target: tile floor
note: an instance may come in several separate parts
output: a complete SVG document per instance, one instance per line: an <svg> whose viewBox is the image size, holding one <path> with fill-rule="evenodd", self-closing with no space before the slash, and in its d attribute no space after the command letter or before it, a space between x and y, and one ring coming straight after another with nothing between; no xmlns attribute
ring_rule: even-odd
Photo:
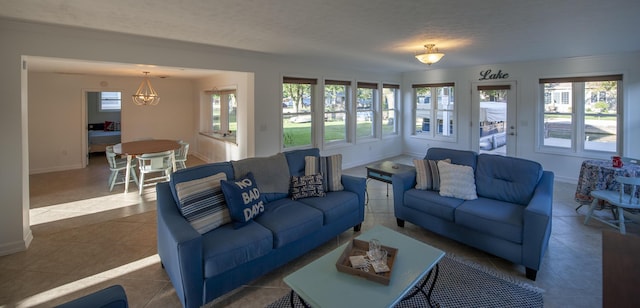
<svg viewBox="0 0 640 308"><path fill-rule="evenodd" d="M0 307L50 307L112 284L121 284L125 288L131 307L181 307L175 292L160 264L156 251L155 189L149 186L140 197L134 186L128 194L123 194L123 185L117 185L112 193L108 191L107 182L109 172L105 157L93 157L85 169L34 175L30 177L31 223L34 239L27 251L0 257ZM524 278L524 268L439 236L408 223L404 229L396 227L391 196L387 197L386 184L368 180L369 202L363 227L365 231L375 225L380 224L411 236L459 257L479 263L545 290L544 299L546 307L600 307L602 302L601 230L610 228L594 220L587 226L582 224L583 216L574 211L576 205L572 198L576 185L557 182L555 186L552 234L550 244L537 280L533 282ZM287 293L288 289L282 280L284 276L347 241L354 235L350 230L293 262L223 296L204 306L209 307L263 307ZM348 174L365 176L365 167L344 170ZM191 155L187 163L190 166L203 163ZM639 234L638 224L631 224L628 233ZM411 164L411 157L392 158L399 162Z"/></svg>

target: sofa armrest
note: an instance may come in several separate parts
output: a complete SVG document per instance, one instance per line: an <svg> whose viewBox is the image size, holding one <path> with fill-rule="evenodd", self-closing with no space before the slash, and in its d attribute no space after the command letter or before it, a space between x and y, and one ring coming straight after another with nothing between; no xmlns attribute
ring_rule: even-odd
<svg viewBox="0 0 640 308"><path fill-rule="evenodd" d="M76 299L55 307L58 308L74 308L97 307L124 308L128 308L128 302L124 288L120 285L114 285L94 292Z"/></svg>
<svg viewBox="0 0 640 308"><path fill-rule="evenodd" d="M396 174L392 175L392 182L393 194L394 208L397 212L397 208L404 205L404 193L415 186L416 182L416 174L415 170Z"/></svg>
<svg viewBox="0 0 640 308"><path fill-rule="evenodd" d="M523 264L527 267L536 270L538 270L545 252L548 246L549 237L551 233L554 174L549 171L544 171L542 177L539 182L529 203L526 207L524 212L523 243Z"/></svg>
<svg viewBox="0 0 640 308"><path fill-rule="evenodd" d="M202 283L204 276L202 255L203 257L202 237L181 214L171 192L169 182L158 183L156 187L157 195L157 231L158 251L162 264L173 283L177 294L181 300L184 307L197 307L202 304L203 292Z"/></svg>
<svg viewBox="0 0 640 308"><path fill-rule="evenodd" d="M360 216L364 221L365 190L366 192L366 179L364 178L348 175L342 174L341 181L343 185L345 190L357 194L358 198L358 202L360 210Z"/></svg>

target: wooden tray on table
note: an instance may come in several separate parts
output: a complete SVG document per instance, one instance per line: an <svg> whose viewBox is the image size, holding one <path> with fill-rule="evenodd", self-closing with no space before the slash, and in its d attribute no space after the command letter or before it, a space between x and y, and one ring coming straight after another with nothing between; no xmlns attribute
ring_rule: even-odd
<svg viewBox="0 0 640 308"><path fill-rule="evenodd" d="M369 248L369 242L356 239L353 239L347 246L342 254L338 259L336 263L336 267L338 271L365 278L365 279L386 285L389 285L391 276L393 271L393 266L398 250L398 249L382 245L380 248L387 251L387 265L389 268L389 272L376 273L372 266L373 265L368 265L368 272L360 269L352 267L349 257L354 256L366 256Z"/></svg>

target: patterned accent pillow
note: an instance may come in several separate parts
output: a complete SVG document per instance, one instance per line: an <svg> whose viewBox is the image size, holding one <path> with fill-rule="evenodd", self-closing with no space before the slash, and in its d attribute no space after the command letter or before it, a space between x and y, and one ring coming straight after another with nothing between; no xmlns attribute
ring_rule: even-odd
<svg viewBox="0 0 640 308"><path fill-rule="evenodd" d="M221 185L229 210L231 218L235 223L233 227L237 228L241 227L264 212L266 202L257 185L253 175L250 171L245 177L232 181L221 181Z"/></svg>
<svg viewBox="0 0 640 308"><path fill-rule="evenodd" d="M440 190L440 176L437 163L439 161L435 160L414 159L413 161L416 169L416 184L415 188L421 190L433 190L437 191ZM452 161L450 159L442 160L449 163Z"/></svg>
<svg viewBox="0 0 640 308"><path fill-rule="evenodd" d="M327 157L305 156L305 175L312 175L320 173L323 177L323 185L325 191L342 191L344 188L341 182L342 172L342 154L335 154Z"/></svg>
<svg viewBox="0 0 640 308"><path fill-rule="evenodd" d="M452 197L465 200L473 200L477 199L475 180L473 168L469 166L452 164L444 161L440 161L437 163L440 174L441 185L439 195L447 197Z"/></svg>
<svg viewBox="0 0 640 308"><path fill-rule="evenodd" d="M313 174L315 175L295 176L291 176L291 194L293 200L310 197L322 197L326 196L323 186L323 178L322 174Z"/></svg>
<svg viewBox="0 0 640 308"><path fill-rule="evenodd" d="M199 233L203 234L232 221L226 203L224 196L221 190L220 182L227 179L225 173L219 173L208 177L190 181L178 183L175 187L179 201L180 210L182 214Z"/></svg>

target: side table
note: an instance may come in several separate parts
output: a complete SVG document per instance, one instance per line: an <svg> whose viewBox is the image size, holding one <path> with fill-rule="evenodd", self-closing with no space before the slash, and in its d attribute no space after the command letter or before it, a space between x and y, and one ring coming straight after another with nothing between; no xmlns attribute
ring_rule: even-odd
<svg viewBox="0 0 640 308"><path fill-rule="evenodd" d="M415 171L415 167L394 162L390 161L384 161L384 162L368 165L366 166L367 174L367 179L372 179L387 183L387 197L389 196L388 189L388 185L392 183L392 175L411 171Z"/></svg>

